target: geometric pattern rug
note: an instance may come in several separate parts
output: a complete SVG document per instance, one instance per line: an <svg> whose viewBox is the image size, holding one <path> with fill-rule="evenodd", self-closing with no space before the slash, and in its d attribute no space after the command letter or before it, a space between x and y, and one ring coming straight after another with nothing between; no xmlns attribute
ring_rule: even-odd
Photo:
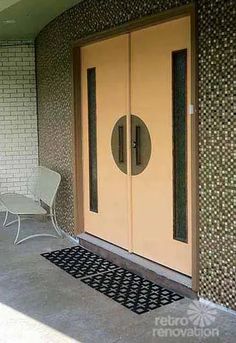
<svg viewBox="0 0 236 343"><path fill-rule="evenodd" d="M127 270L119 267L103 258L79 246L74 247L41 254L45 258L71 275L76 278L80 278L81 281L89 286L117 302L137 314L142 314L154 309L164 306L184 298L184 297L174 292L162 287Z"/></svg>
<svg viewBox="0 0 236 343"><path fill-rule="evenodd" d="M85 276L92 275L103 272L112 270L119 267L114 264L95 254L79 246L75 246L75 247L58 250L52 252L40 254L54 264L56 265L71 275L76 278L80 278Z"/></svg>

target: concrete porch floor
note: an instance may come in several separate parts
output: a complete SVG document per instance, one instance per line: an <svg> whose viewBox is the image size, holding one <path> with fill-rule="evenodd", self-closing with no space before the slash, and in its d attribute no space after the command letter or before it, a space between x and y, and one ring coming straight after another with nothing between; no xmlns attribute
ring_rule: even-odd
<svg viewBox="0 0 236 343"><path fill-rule="evenodd" d="M2 226L4 214L0 213L0 342L34 342L58 343L62 342L103 343L122 342L126 343L133 342L139 343L160 342L220 342L224 343L235 342L236 332L236 315L216 309L215 320L209 328L218 328L220 337L153 337L153 329L167 328L165 326L155 325L155 318L162 317L186 318L189 305L192 301L188 299L184 299L177 302L149 312L142 315L137 315L110 299L89 287L71 276L40 256L41 253L71 246L73 244L64 239L57 239L44 237L33 239L14 247L13 242L16 231L15 224L4 230ZM48 222L30 220L22 223L22 235L53 230ZM194 324L188 324L188 328L193 328ZM178 328L187 328L179 325Z"/></svg>

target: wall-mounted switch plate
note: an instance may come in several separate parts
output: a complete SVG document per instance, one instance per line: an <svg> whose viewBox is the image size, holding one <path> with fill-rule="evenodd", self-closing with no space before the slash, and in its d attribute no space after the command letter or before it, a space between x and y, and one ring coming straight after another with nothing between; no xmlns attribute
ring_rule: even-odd
<svg viewBox="0 0 236 343"><path fill-rule="evenodd" d="M192 115L194 114L194 106L192 103L189 107L189 114Z"/></svg>

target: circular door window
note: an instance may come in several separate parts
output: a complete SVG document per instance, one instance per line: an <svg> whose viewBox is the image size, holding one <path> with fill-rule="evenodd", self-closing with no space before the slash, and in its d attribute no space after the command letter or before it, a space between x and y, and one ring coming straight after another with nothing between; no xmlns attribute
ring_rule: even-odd
<svg viewBox="0 0 236 343"><path fill-rule="evenodd" d="M143 172L146 168L149 162L151 155L151 140L148 128L141 118L135 115L131 115L131 145L130 143L131 151L131 169L132 175L137 175ZM127 173L127 120L126 116L122 116L116 123L114 127L112 132L111 145L113 157L115 162L117 166L123 173Z"/></svg>

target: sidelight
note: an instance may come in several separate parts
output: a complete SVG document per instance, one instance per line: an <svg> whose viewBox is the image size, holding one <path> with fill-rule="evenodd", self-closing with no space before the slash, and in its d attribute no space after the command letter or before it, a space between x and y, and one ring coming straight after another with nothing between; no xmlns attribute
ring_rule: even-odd
<svg viewBox="0 0 236 343"><path fill-rule="evenodd" d="M174 239L185 242L187 242L187 183L186 166L187 144L186 138L187 134L187 127L186 129L187 122L186 118L187 98L186 99L187 91L187 49L176 51L172 52L172 85L173 107L173 169L174 209Z"/></svg>
<svg viewBox="0 0 236 343"><path fill-rule="evenodd" d="M89 192L90 200L89 198L90 206L90 211L94 212L98 212L98 198L97 175L97 133L96 102L96 68L88 68L87 71L87 83L88 105L88 125L89 147Z"/></svg>

